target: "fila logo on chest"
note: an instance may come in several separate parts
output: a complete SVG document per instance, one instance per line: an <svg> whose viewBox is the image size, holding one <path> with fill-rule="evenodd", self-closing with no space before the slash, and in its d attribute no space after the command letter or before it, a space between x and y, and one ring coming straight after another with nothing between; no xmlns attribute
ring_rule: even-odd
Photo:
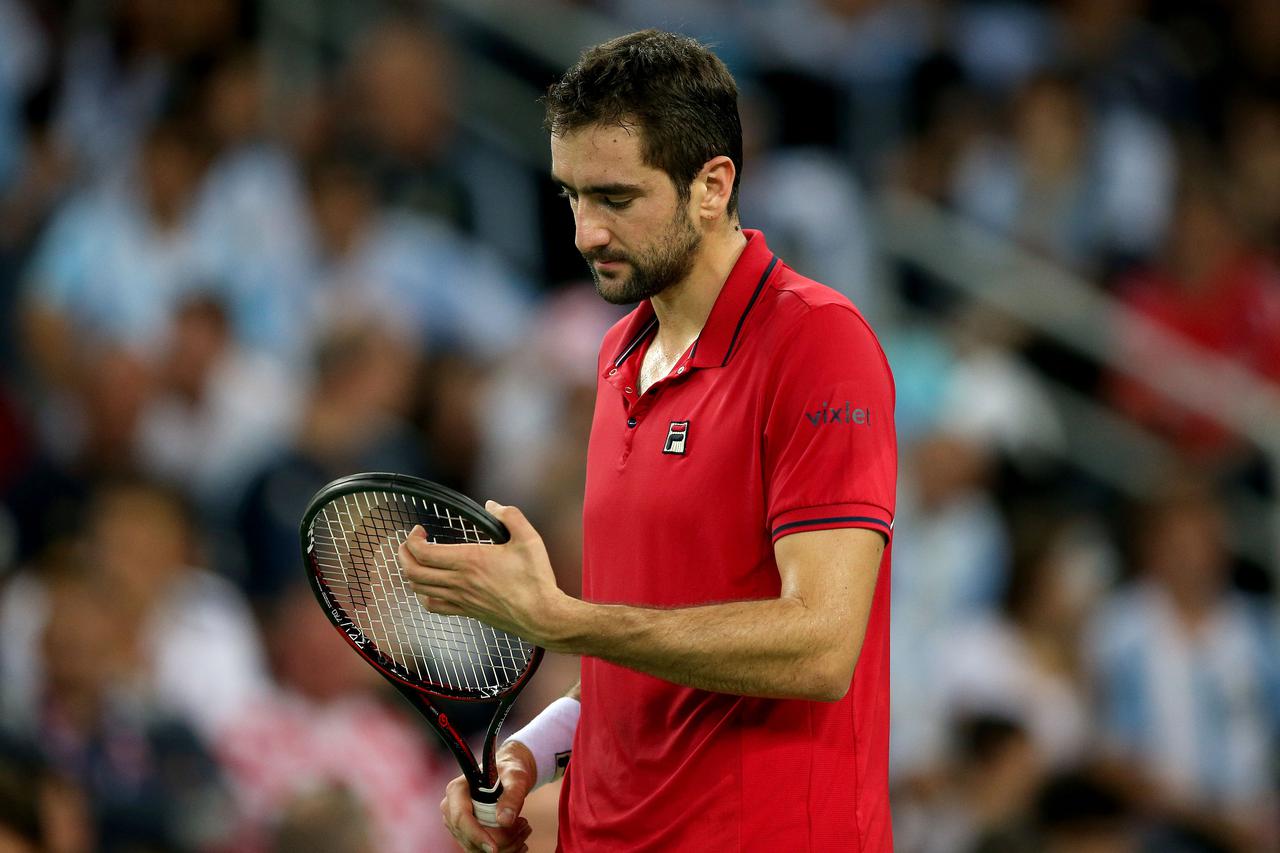
<svg viewBox="0 0 1280 853"><path fill-rule="evenodd" d="M672 421L669 426L669 430L664 444L663 453L684 455L686 451L689 425L689 421Z"/></svg>

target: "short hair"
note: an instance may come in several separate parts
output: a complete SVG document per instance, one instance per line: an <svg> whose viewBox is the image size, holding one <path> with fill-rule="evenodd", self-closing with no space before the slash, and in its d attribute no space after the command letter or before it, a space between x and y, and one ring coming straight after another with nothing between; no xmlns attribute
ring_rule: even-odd
<svg viewBox="0 0 1280 853"><path fill-rule="evenodd" d="M579 60L547 91L545 129L557 136L595 124L639 127L642 159L646 164L666 172L682 200L688 200L690 183L707 161L722 154L732 159L736 172L727 210L732 216L737 210L743 146L737 84L724 63L709 48L688 37L650 29L623 36L585 50Z"/></svg>

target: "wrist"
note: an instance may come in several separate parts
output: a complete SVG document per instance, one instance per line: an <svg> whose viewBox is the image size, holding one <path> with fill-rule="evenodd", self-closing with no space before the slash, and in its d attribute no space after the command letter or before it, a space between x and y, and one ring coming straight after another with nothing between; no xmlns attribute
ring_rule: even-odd
<svg viewBox="0 0 1280 853"><path fill-rule="evenodd" d="M522 762L529 768L531 779L530 791L561 777L566 769L571 752L580 712L580 701L570 697L563 697L554 702L522 729L510 736L503 744L501 751L504 757L510 757Z"/></svg>
<svg viewBox="0 0 1280 853"><path fill-rule="evenodd" d="M497 759L501 765L514 763L528 777L530 790L537 783L538 774L536 758L528 746L521 741L513 739L514 736L504 741L497 751Z"/></svg>
<svg viewBox="0 0 1280 853"><path fill-rule="evenodd" d="M562 592L545 611L544 625L536 644L549 651L570 654L580 654L577 644L578 640L584 633L584 625L594 606Z"/></svg>

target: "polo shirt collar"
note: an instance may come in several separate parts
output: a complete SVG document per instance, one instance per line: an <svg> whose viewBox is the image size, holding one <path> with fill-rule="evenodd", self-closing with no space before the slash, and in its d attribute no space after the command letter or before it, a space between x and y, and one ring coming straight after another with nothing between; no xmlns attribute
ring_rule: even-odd
<svg viewBox="0 0 1280 853"><path fill-rule="evenodd" d="M691 367L719 367L725 365L741 343L742 331L747 318L778 263L778 259L769 249L761 232L753 229L743 229L747 243L722 287L705 324L691 350L687 364ZM621 345L608 366L616 368L636 352L642 343L657 328L657 319L650 301L645 299L632 314Z"/></svg>
<svg viewBox="0 0 1280 853"><path fill-rule="evenodd" d="M777 258L769 249L761 232L753 229L743 229L747 243L722 287L705 324L692 349L689 364L693 367L717 367L725 365L741 342L741 336L747 317L761 294L768 279L777 265Z"/></svg>

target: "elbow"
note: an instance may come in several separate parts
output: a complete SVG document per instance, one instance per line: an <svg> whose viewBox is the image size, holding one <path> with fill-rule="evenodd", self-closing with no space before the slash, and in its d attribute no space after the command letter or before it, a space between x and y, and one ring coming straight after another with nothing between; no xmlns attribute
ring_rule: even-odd
<svg viewBox="0 0 1280 853"><path fill-rule="evenodd" d="M851 687L856 658L843 655L828 654L816 662L805 697L813 701L832 703L842 700L847 694Z"/></svg>

